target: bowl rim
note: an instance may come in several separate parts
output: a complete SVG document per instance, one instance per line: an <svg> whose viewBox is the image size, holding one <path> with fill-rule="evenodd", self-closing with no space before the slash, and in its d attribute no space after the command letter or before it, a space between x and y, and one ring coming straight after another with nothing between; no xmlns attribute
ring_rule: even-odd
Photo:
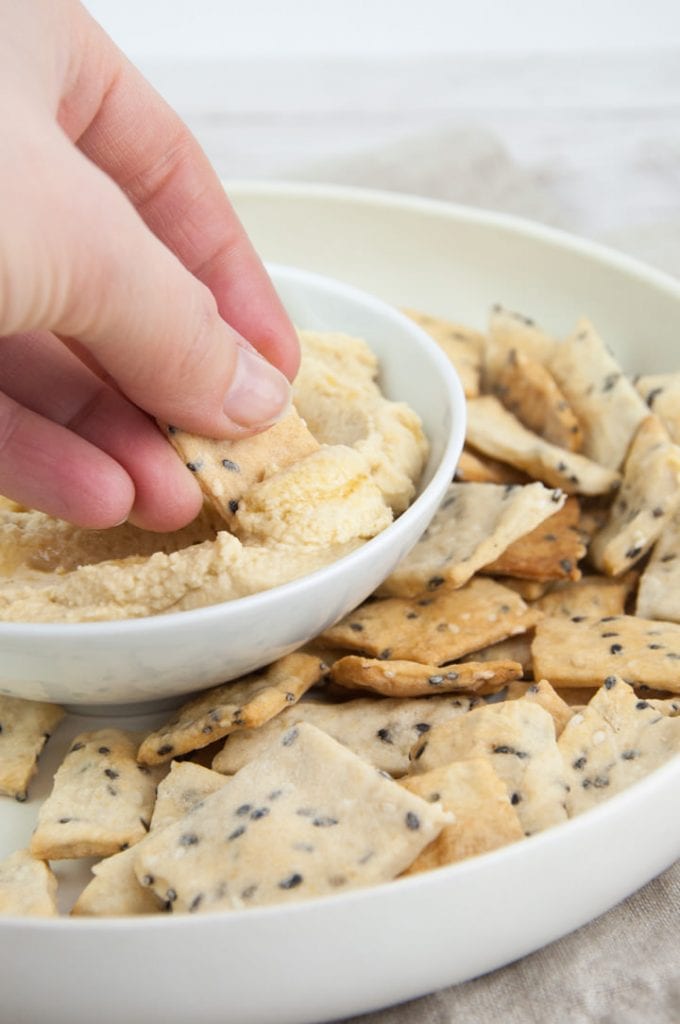
<svg viewBox="0 0 680 1024"><path fill-rule="evenodd" d="M409 209L435 217L472 225L481 225L490 229L500 229L509 234L520 235L580 255L633 276L680 299L680 279L616 248L560 228L517 215L473 205L426 197L417 194L393 190L337 185L312 181L288 181L284 179L257 180L235 178L222 180L223 187L235 202L252 197L324 198L400 210Z"/></svg>
<svg viewBox="0 0 680 1024"><path fill-rule="evenodd" d="M288 282L310 282L377 311L387 322L391 320L410 335L434 366L447 394L451 428L440 458L429 481L406 509L378 534L356 549L328 564L294 579L263 591L221 602L190 609L138 617L84 622L26 622L0 621L0 642L9 638L64 640L79 638L91 642L103 637L109 639L121 634L130 637L139 634L151 635L172 628L191 629L199 621L207 626L212 619L221 619L227 609L235 615L249 614L254 606L260 605L262 614L266 614L272 603L287 599L293 600L302 588L319 585L322 576L325 584L332 585L336 574L356 566L357 570L381 548L391 546L395 532L406 532L411 521L419 516L423 507L438 493L442 496L453 475L464 441L466 425L466 403L460 379L452 364L430 336L418 325L393 305L362 289L324 274L274 262L266 262L265 266L275 280L277 276Z"/></svg>

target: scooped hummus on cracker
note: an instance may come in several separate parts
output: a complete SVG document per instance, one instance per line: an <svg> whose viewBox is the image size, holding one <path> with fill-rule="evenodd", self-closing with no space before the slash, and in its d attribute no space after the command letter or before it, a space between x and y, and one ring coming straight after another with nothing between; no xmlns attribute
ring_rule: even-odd
<svg viewBox="0 0 680 1024"><path fill-rule="evenodd" d="M364 341L342 334L301 331L302 366L294 387L294 406L284 419L263 433L235 441L215 441L187 434L170 423L161 425L179 456L196 476L205 496L204 510L192 524L172 534L155 534L127 524L105 531L86 530L8 502L0 509L0 620L39 622L105 621L141 617L201 607L262 591L315 571L359 547L380 532L412 502L429 451L419 416L404 403L388 400L378 387L378 360Z"/></svg>

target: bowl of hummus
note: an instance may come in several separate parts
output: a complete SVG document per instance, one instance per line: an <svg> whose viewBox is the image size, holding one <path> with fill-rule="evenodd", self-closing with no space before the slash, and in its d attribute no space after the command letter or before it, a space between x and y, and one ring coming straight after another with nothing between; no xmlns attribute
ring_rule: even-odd
<svg viewBox="0 0 680 1024"><path fill-rule="evenodd" d="M86 530L4 500L0 508L0 691L11 696L117 710L165 702L252 671L308 642L371 594L417 541L433 516L452 477L464 440L465 408L461 385L447 357L415 323L391 306L351 286L294 267L270 266L271 277L301 337L302 365L294 384L293 409L283 422L250 440L224 443L186 435L166 424L168 439L200 481L206 500L200 517L174 534L155 534L126 524L107 531Z"/></svg>

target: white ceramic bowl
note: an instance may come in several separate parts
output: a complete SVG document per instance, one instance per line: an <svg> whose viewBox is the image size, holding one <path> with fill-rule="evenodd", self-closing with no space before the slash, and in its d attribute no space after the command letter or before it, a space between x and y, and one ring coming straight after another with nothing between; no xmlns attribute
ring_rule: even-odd
<svg viewBox="0 0 680 1024"><path fill-rule="evenodd" d="M74 624L0 623L0 693L88 707L150 705L233 678L270 662L311 639L365 599L389 573L427 527L452 477L464 439L465 405L460 383L450 364L427 335L397 310L357 289L312 273L281 266L270 266L272 278L294 323L301 328L342 331L364 338L379 358L381 386L388 397L408 402L420 415L432 449L415 502L391 526L359 549L323 569L292 582L252 596L199 609L135 620Z"/></svg>
<svg viewBox="0 0 680 1024"><path fill-rule="evenodd" d="M381 886L298 904L216 914L124 919L0 920L2 1018L27 1024L115 1024L158 1020L166 1024L315 1024L365 1012L477 976L527 954L601 914L672 863L680 853L680 816L677 812L680 757L593 811L518 843L456 865ZM548 329L565 333L579 314L589 314L631 371L677 369L676 340L680 335L680 286L667 277L615 253L523 221L415 198L342 189L263 184L230 188L239 213L265 258L317 269L363 287L392 303L414 306L482 326L490 304L499 300L536 316ZM49 777L76 731L103 723L71 715L49 743L30 803L0 802L0 857L27 841L40 797L49 790ZM64 886L83 868L59 864ZM128 718L127 727L152 726L152 722Z"/></svg>

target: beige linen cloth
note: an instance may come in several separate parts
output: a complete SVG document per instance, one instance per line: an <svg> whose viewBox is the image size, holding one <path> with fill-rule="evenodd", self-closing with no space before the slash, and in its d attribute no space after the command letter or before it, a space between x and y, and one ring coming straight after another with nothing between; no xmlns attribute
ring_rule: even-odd
<svg viewBox="0 0 680 1024"><path fill-rule="evenodd" d="M680 862L605 915L537 952L489 974L399 1006L352 1018L352 1024L525 1024L680 1024ZM526 216L572 230L583 230L583 223L572 220L570 204L545 165L538 168L517 166L494 134L471 127L448 125L338 158L299 165L289 177L366 187L385 188L478 205ZM636 223L608 234L599 233L600 239L641 256L672 273L680 273L680 216L673 224L667 216L655 223ZM668 167L677 183L677 168Z"/></svg>

